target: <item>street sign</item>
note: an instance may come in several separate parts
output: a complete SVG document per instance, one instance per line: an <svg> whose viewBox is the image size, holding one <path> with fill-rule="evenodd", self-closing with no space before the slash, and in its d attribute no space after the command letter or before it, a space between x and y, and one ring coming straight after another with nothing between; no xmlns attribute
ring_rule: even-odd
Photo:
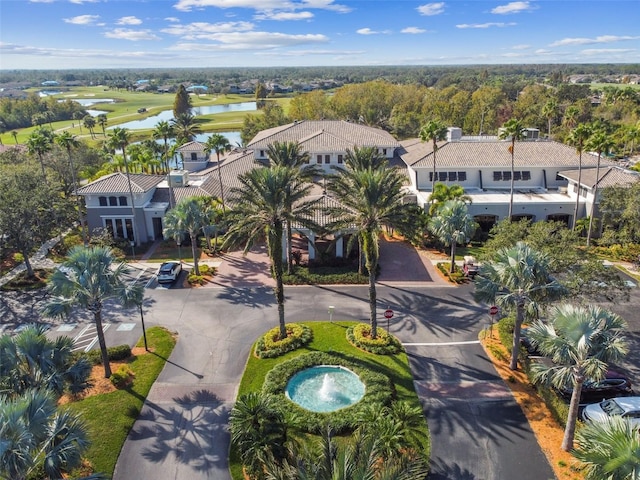
<svg viewBox="0 0 640 480"><path fill-rule="evenodd" d="M494 305L495 306L491 306L489 310L490 315L495 316L498 312L498 307Z"/></svg>
<svg viewBox="0 0 640 480"><path fill-rule="evenodd" d="M387 309L386 311L385 309L384 315L386 319L389 319L393 317L394 313L391 309Z"/></svg>

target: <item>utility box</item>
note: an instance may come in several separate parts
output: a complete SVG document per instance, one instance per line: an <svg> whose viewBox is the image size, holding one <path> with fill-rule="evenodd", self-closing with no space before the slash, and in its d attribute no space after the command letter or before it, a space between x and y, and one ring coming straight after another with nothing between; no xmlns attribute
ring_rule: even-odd
<svg viewBox="0 0 640 480"><path fill-rule="evenodd" d="M168 182L171 187L185 187L189 185L189 172L185 170L172 170L168 176Z"/></svg>

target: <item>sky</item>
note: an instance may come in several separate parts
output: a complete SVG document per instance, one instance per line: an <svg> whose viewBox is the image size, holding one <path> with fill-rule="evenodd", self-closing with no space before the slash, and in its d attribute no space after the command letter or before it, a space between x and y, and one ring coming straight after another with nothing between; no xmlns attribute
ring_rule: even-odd
<svg viewBox="0 0 640 480"><path fill-rule="evenodd" d="M509 64L538 63L640 63L640 2L636 0L613 0L447 1L425 2L405 0L85 0L0 0L0 70L27 69L165 68L170 67L232 67Z"/></svg>

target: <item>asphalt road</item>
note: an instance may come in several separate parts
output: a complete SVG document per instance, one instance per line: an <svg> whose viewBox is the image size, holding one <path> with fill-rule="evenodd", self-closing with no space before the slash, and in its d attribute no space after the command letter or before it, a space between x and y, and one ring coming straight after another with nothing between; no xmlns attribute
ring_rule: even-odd
<svg viewBox="0 0 640 480"><path fill-rule="evenodd" d="M229 480L226 460L229 439L226 424L251 345L257 336L277 324L276 308L270 288L210 288L186 290L154 290L147 293L152 306L145 317L147 323L164 325L179 332L179 342L152 390L140 416L126 442L118 462L114 479L123 480L133 478L177 479L190 478ZM471 288L410 288L378 287L380 325L387 326L382 313L388 306L396 312L389 327L405 343L432 434L432 479L464 479L488 480L510 477L543 480L554 476L531 431L525 418L477 342L477 333L487 323L488 315L471 300ZM366 320L368 316L367 288L337 287L286 287L286 313L288 321L327 320L328 305L335 306L333 319Z"/></svg>

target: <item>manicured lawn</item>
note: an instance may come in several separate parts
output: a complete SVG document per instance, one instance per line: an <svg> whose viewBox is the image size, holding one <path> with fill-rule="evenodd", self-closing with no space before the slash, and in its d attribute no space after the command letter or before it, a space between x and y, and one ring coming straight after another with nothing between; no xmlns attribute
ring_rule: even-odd
<svg viewBox="0 0 640 480"><path fill-rule="evenodd" d="M305 347L276 358L260 359L251 354L248 360L239 389L238 396L251 392L260 391L266 375L275 365L303 354L318 351L332 353L347 357L353 362L381 373L387 376L395 386L397 394L395 400L408 402L412 407L421 407L419 400L413 386L413 377L410 370L406 354L402 353L386 356L370 354L354 347L346 339L346 329L358 322L340 321L333 322L300 322L310 327L313 331L313 340ZM238 480L242 479L241 466L233 454L230 460L232 477ZM423 446L425 453L428 459L431 446L427 440ZM427 429L425 420L425 433Z"/></svg>
<svg viewBox="0 0 640 480"><path fill-rule="evenodd" d="M152 352L140 355L133 358L129 365L135 374L133 385L127 389L117 390L110 393L92 396L85 399L68 405L70 409L81 414L88 428L92 445L85 456L92 464L95 472L105 473L111 478L119 455L128 433L139 414L145 399L152 385L162 369L175 344L175 340L172 334L162 327L152 327L147 330L147 338L149 347ZM140 347L144 345L141 339L136 346Z"/></svg>

